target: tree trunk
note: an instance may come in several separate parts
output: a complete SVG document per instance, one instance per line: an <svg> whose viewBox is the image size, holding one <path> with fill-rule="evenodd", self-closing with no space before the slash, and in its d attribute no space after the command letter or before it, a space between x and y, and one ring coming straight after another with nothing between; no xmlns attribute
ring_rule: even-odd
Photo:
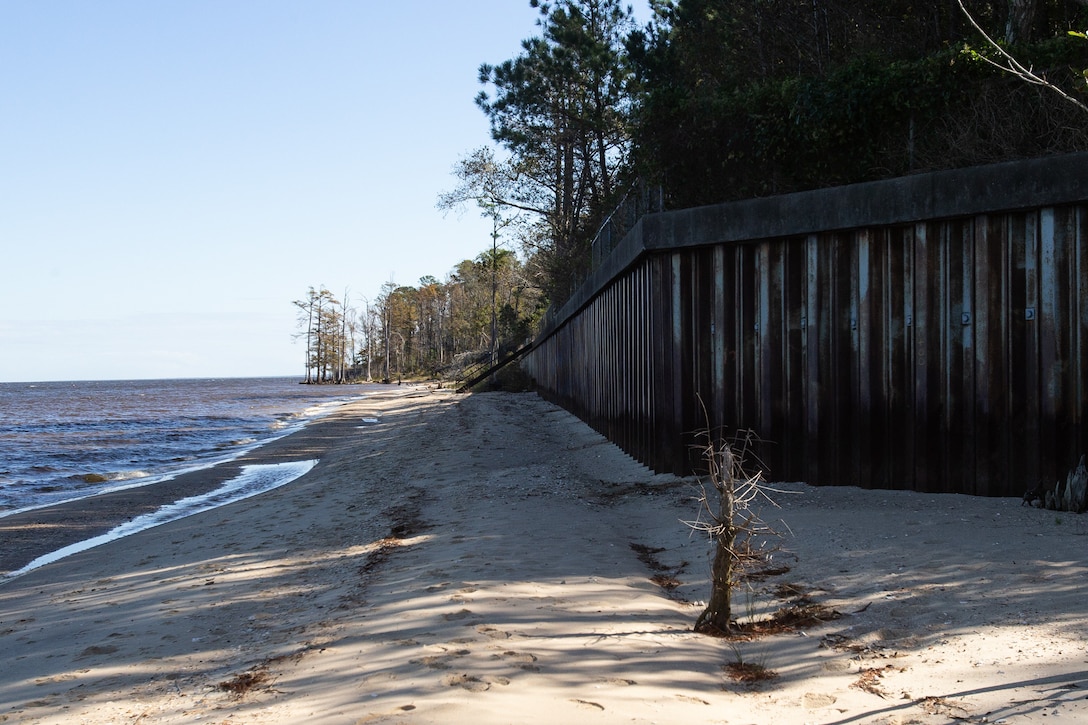
<svg viewBox="0 0 1088 725"><path fill-rule="evenodd" d="M694 627L695 631L713 634L727 632L732 628L731 591L735 576L735 548L738 529L734 521L736 510L736 481L734 477L735 466L731 449L725 446L720 452L719 469L712 476L719 498L719 509L716 519L717 529L715 554L712 566L711 594L707 606L697 619Z"/></svg>
<svg viewBox="0 0 1088 725"><path fill-rule="evenodd" d="M1030 41L1035 17L1037 0L1008 0L1008 15L1005 33L1005 42L1010 45Z"/></svg>
<svg viewBox="0 0 1088 725"><path fill-rule="evenodd" d="M734 574L733 546L735 542L736 530L730 524L717 539L717 546L712 567L712 585L710 598L706 607L695 622L694 631L712 634L728 632L732 626L731 603L731 591Z"/></svg>
<svg viewBox="0 0 1088 725"><path fill-rule="evenodd" d="M313 312L312 287L311 290L311 298L307 307L308 313L308 318L306 338L306 347L305 354L306 360L305 383L312 384L312 365L313 337L314 332L313 325Z"/></svg>

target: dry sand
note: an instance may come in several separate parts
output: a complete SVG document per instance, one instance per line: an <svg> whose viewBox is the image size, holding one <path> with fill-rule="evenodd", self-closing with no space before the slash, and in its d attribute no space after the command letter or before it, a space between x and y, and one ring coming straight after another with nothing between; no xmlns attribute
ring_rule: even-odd
<svg viewBox="0 0 1088 725"><path fill-rule="evenodd" d="M497 393L466 396L412 389L351 404L279 448L281 457L321 455L314 471L281 489L79 553L0 585L0 723L809 723L1088 722L1088 601L1085 596L1088 518L1022 507L1018 500L781 485L780 508L763 514L789 530L771 564L784 572L754 581L736 596L738 612L759 617L800 594L843 615L834 621L745 642L730 642L690 632L708 588L709 545L679 522L696 514L693 481L652 475L572 416L534 396ZM732 680L725 666L738 660L773 670L777 677L749 684ZM650 579L659 573L680 583L671 595ZM367 417L380 417L379 425L357 427Z"/></svg>

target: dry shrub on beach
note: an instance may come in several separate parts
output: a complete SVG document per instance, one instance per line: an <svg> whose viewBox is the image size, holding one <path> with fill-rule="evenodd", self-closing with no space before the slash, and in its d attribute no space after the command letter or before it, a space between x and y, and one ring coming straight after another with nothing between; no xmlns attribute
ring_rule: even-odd
<svg viewBox="0 0 1088 725"><path fill-rule="evenodd" d="M706 466L706 475L701 481L700 512L696 521L684 522L692 529L706 534L716 543L711 572L711 593L706 607L697 619L693 629L698 632L721 635L731 633L737 626L732 614L732 589L739 581L741 563L763 558L766 540L778 535L764 523L753 507L760 500L774 504L764 489L761 471L749 476L744 469L745 457L752 439L751 431L731 442L712 434L709 427L698 435L705 441L697 447ZM707 480L714 492L708 490Z"/></svg>

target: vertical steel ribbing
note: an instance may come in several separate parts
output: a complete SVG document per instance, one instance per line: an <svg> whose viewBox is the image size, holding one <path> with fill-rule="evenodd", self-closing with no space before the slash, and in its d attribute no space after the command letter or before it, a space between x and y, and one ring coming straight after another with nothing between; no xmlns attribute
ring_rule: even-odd
<svg viewBox="0 0 1088 725"><path fill-rule="evenodd" d="M771 475L789 475L817 484L854 484L1010 496L1039 483L1054 484L1088 449L1084 420L1088 375L1088 203L910 223L894 227L821 232L799 237L645 252L581 310L539 343L524 364L545 396L584 417L635 457L659 471L685 471L691 462L685 446L696 426L706 424L694 394L706 403L711 425L733 430L750 428L770 442Z"/></svg>

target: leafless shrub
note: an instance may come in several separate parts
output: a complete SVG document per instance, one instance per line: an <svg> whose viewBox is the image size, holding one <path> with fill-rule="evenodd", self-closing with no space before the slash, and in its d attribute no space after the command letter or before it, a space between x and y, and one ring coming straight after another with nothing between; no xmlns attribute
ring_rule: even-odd
<svg viewBox="0 0 1088 725"><path fill-rule="evenodd" d="M759 516L754 507L760 501L774 505L774 501L767 495L761 471L749 476L743 468L754 435L749 431L731 442L713 434L709 427L698 435L702 441L698 446L707 469L702 481L699 514L696 520L683 522L692 529L705 534L715 541L716 546L711 573L711 593L707 605L695 623L694 631L712 634L726 634L735 628L731 598L732 588L737 583L740 563L765 549L767 540L779 536Z"/></svg>

